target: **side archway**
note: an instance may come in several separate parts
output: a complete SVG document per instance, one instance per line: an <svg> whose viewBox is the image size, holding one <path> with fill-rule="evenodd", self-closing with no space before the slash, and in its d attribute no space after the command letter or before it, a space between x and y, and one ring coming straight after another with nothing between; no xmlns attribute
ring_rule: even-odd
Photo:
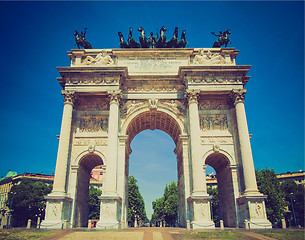
<svg viewBox="0 0 305 240"><path fill-rule="evenodd" d="M234 187L232 173L232 169L231 165L232 161L230 161L230 157L227 153L223 152L224 153L219 152L215 152L208 154L203 163L212 167L215 169L216 173L218 192L220 209L219 210L219 219L224 221L224 225L227 227L237 227L236 206L234 194Z"/></svg>
<svg viewBox="0 0 305 240"><path fill-rule="evenodd" d="M89 187L92 169L100 165L104 165L104 161L98 154L94 153L87 153L80 158L78 162L77 179L76 188L74 214L74 227L88 227L88 221L89 207L88 203L89 197Z"/></svg>

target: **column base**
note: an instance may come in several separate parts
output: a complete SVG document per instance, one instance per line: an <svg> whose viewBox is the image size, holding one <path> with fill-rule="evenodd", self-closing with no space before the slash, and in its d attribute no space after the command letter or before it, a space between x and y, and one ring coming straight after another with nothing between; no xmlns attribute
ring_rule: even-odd
<svg viewBox="0 0 305 240"><path fill-rule="evenodd" d="M193 195L188 198L191 218L191 223L192 229L215 229L215 223L211 220L210 201L212 197L208 195L198 196L200 195Z"/></svg>
<svg viewBox="0 0 305 240"><path fill-rule="evenodd" d="M249 225L250 230L251 229L261 229L272 228L272 224L270 222L267 218L265 206L265 202L264 200L267 196L261 194L259 195L251 195L253 196L247 195L237 198L237 200L239 211L239 216L238 223L239 227L244 228L245 228L245 220L247 220Z"/></svg>
<svg viewBox="0 0 305 240"><path fill-rule="evenodd" d="M41 222L41 227L39 228L61 229L63 228L64 223L65 219L68 223L67 225L69 225L70 217L71 219L71 214L72 198L62 194L60 194L52 193L45 197L47 200L46 209L45 220Z"/></svg>
<svg viewBox="0 0 305 240"><path fill-rule="evenodd" d="M96 226L97 229L119 229L121 228L119 219L121 219L121 201L122 201L121 197L117 196L105 195L104 197L103 195L98 198L101 200L100 206L100 219Z"/></svg>

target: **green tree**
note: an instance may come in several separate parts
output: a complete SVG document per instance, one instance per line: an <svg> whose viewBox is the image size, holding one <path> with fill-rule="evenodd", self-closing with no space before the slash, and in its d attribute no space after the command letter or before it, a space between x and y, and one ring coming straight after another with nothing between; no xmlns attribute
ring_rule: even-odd
<svg viewBox="0 0 305 240"><path fill-rule="evenodd" d="M302 226L303 228L304 226L304 202L305 188L300 183L299 185L295 183L292 179L287 179L281 184L281 188L284 193L285 197L286 203L291 214L289 214L288 219L289 225L291 226L295 226L295 222L293 214L293 210L294 210L297 222L297 224ZM293 205L294 209L292 209L292 203L293 201Z"/></svg>
<svg viewBox="0 0 305 240"><path fill-rule="evenodd" d="M168 225L173 226L174 226L177 220L178 216L178 186L176 182L172 182L167 185L166 186L164 192L163 197L159 198L152 202L152 206L154 211L152 215L151 222L151 223L156 225L156 221L157 222L161 220L165 220Z"/></svg>
<svg viewBox="0 0 305 240"><path fill-rule="evenodd" d="M164 208L165 220L169 225L174 226L177 220L178 214L178 186L176 182L172 182L168 185L166 185L164 192Z"/></svg>
<svg viewBox="0 0 305 240"><path fill-rule="evenodd" d="M103 192L98 189L92 186L90 186L89 191L89 202L88 200L89 208L89 219L99 219L100 211L100 200L98 199L99 195L100 197L102 193Z"/></svg>
<svg viewBox="0 0 305 240"><path fill-rule="evenodd" d="M46 201L44 197L52 191L52 186L46 184L42 182L34 182L27 180L21 180L20 184L12 186L11 190L8 196L7 205L9 208L11 204L12 214L12 226L16 227L21 226L26 226L28 218L35 222L36 222L38 216L41 216L41 219L44 219L46 203Z"/></svg>
<svg viewBox="0 0 305 240"><path fill-rule="evenodd" d="M267 195L267 199L265 200L266 206L266 211L268 220L272 223L273 226L277 226L281 223L286 205L286 203L284 199L284 195L281 189L279 180L278 179L274 170L264 169L259 170L256 170L256 175L258 188L261 193L265 195Z"/></svg>
<svg viewBox="0 0 305 240"><path fill-rule="evenodd" d="M152 202L152 207L154 211L152 215L151 221L151 224L157 225L157 222L161 220L165 220L164 203L164 197L161 197Z"/></svg>
<svg viewBox="0 0 305 240"><path fill-rule="evenodd" d="M209 188L208 187L207 192L210 196L212 196L211 202L212 208L213 219L214 223L218 223L219 221L219 202L218 189L216 188Z"/></svg>
<svg viewBox="0 0 305 240"><path fill-rule="evenodd" d="M128 225L133 226L136 217L138 221L146 222L147 218L145 208L145 204L143 198L140 193L139 188L137 185L137 181L134 176L130 175L128 181L129 179L129 186L128 184L129 189L128 194Z"/></svg>

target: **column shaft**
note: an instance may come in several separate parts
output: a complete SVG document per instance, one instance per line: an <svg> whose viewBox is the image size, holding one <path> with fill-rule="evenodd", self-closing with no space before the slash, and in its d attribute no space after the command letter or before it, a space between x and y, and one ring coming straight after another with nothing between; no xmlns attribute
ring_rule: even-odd
<svg viewBox="0 0 305 240"><path fill-rule="evenodd" d="M235 91L235 103L236 115L238 131L240 146L242 161L243 172L244 176L245 188L245 194L255 194L259 193L257 187L254 165L253 160L251 147L246 116L244 104L244 97L245 91Z"/></svg>
<svg viewBox="0 0 305 240"><path fill-rule="evenodd" d="M54 180L53 191L51 192L56 192L64 194L66 191L65 187L66 183L67 163L68 163L69 151L71 128L73 108L73 102L75 98L75 93L73 92L63 91L62 95L63 94L65 98L61 128L59 143L57 158L55 174Z"/></svg>
<svg viewBox="0 0 305 240"><path fill-rule="evenodd" d="M115 93L110 93L110 106L109 113L108 136L108 159L107 161L105 182L103 194L110 195L117 195L117 171L118 149L118 132L119 110L119 100L118 93L114 92Z"/></svg>
<svg viewBox="0 0 305 240"><path fill-rule="evenodd" d="M202 165L200 157L200 150L201 146L200 131L199 114L198 109L197 96L199 93L199 91L190 91L188 92L189 102L189 115L190 127L191 149L192 168L193 178L193 194L198 195L202 194L206 195L206 190L205 177L203 173Z"/></svg>

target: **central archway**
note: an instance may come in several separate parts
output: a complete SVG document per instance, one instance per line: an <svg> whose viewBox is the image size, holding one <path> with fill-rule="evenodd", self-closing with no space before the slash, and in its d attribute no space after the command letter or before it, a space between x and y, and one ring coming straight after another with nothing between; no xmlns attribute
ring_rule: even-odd
<svg viewBox="0 0 305 240"><path fill-rule="evenodd" d="M182 122L179 122L179 119L173 117L175 116L171 116L171 113L160 110L155 109L151 110L147 109L147 110L140 113L136 114L125 124L126 134L128 136L126 144L129 151L126 155L126 169L130 169L129 168L129 155L131 152L130 145L135 136L139 133L143 131L148 129L153 130L157 129L165 132L172 138L175 143L176 147L174 151L177 157L178 188L179 200L179 218L178 220L181 226L186 227L186 211L185 188L185 180L183 166L183 150L181 142L181 136L184 132L184 127ZM126 194L127 196L128 189L126 189ZM127 172L129 175L129 170ZM123 128L124 131L124 125Z"/></svg>

